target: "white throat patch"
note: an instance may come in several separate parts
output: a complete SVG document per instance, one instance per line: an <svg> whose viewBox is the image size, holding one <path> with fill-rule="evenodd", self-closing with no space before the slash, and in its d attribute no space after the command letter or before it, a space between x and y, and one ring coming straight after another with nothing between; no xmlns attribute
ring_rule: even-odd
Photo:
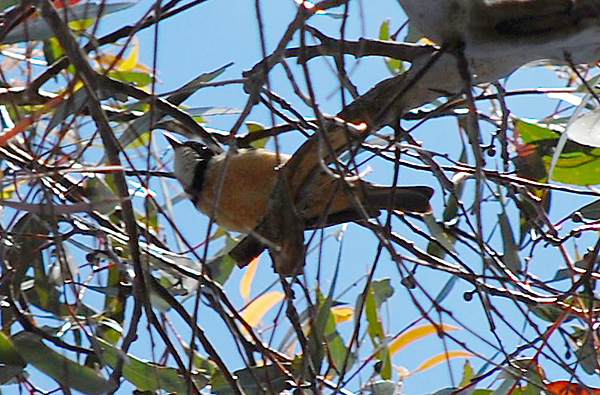
<svg viewBox="0 0 600 395"><path fill-rule="evenodd" d="M195 176L196 165L201 161L199 154L194 149L184 146L176 148L175 153L174 169L173 173L185 189L188 190L193 184Z"/></svg>

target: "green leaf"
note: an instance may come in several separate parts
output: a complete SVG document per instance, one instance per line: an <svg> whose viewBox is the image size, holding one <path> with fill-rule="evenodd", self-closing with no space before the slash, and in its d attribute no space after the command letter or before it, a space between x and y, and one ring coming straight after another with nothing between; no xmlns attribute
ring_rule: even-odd
<svg viewBox="0 0 600 395"><path fill-rule="evenodd" d="M145 209L143 213L136 213L136 217L140 222L149 227L154 229L158 229L158 207L155 201L148 196L145 197L144 204Z"/></svg>
<svg viewBox="0 0 600 395"><path fill-rule="evenodd" d="M592 220L596 220L600 219L600 199L598 199L582 207L575 212L577 212L581 213L581 214L584 218Z"/></svg>
<svg viewBox="0 0 600 395"><path fill-rule="evenodd" d="M73 30L80 31L86 31L84 30L90 27L91 27L94 22L94 18L88 18L77 19L71 20L68 24L69 28Z"/></svg>
<svg viewBox="0 0 600 395"><path fill-rule="evenodd" d="M595 75L587 80L586 83L582 83L577 86L576 92L585 93L585 94L589 93L589 87L597 88L594 90L598 93L598 84L600 80L600 75Z"/></svg>
<svg viewBox="0 0 600 395"><path fill-rule="evenodd" d="M456 239L445 230L444 226L436 221L433 214L428 213L424 214L423 218L432 236L437 242L430 242L427 247L427 253L437 257L442 258L446 255L446 249L450 251L454 251L454 244Z"/></svg>
<svg viewBox="0 0 600 395"><path fill-rule="evenodd" d="M562 309L558 307L551 305L539 305L537 306L533 306L530 308L533 313L540 318L548 322L553 323L563 315L564 313Z"/></svg>
<svg viewBox="0 0 600 395"><path fill-rule="evenodd" d="M125 301L127 293L125 291L125 286L121 281L122 271L117 265L113 265L108 268L107 283L107 288L118 289L121 291L115 296L113 296L107 292L104 302L104 314L121 325L123 324L125 309Z"/></svg>
<svg viewBox="0 0 600 395"><path fill-rule="evenodd" d="M328 320L331 315L331 309L333 301L330 297L323 300L323 296L317 291L317 299L318 303L316 307L318 309L308 336L308 343L307 347L314 367L319 371L324 355L323 342L325 341L324 336L325 336Z"/></svg>
<svg viewBox="0 0 600 395"><path fill-rule="evenodd" d="M509 223L508 218L505 212L503 212L498 215L498 219L500 226L504 249L503 261L507 268L516 274L519 274L521 271L520 259L518 253L518 248L515 243L513 233Z"/></svg>
<svg viewBox="0 0 600 395"><path fill-rule="evenodd" d="M368 391L375 395L393 395L397 393L398 389L399 384L393 381L389 380L381 380L377 381L370 382L364 385L363 389Z"/></svg>
<svg viewBox="0 0 600 395"><path fill-rule="evenodd" d="M514 388L516 387L517 379L509 374L508 377L504 376L505 377L500 377L501 374L502 376L502 371L498 377L503 379L502 380L501 384L494 390L492 392L493 395L509 395Z"/></svg>
<svg viewBox="0 0 600 395"><path fill-rule="evenodd" d="M20 3L20 1L18 0L0 0L0 11L3 11L7 9L7 8Z"/></svg>
<svg viewBox="0 0 600 395"><path fill-rule="evenodd" d="M250 367L235 371L234 374L244 391L248 395L262 395L272 393L280 393L290 388L289 384L287 382L289 378L283 374L278 366L269 364L264 366ZM289 368L290 364L284 364ZM213 387L212 391L216 392ZM230 389L229 385L226 386Z"/></svg>
<svg viewBox="0 0 600 395"><path fill-rule="evenodd" d="M98 323L98 333L101 337L103 339L111 343L111 344L115 344L120 338L122 334L123 330L122 326L114 320L108 317L101 317Z"/></svg>
<svg viewBox="0 0 600 395"><path fill-rule="evenodd" d="M577 359L578 364L582 367L585 372L591 375L597 371L599 367L598 354L595 348L594 335L591 331L586 329L584 332L580 341L578 341L577 348L575 352Z"/></svg>
<svg viewBox="0 0 600 395"><path fill-rule="evenodd" d="M390 40L389 33L389 26L390 18L385 18L380 25L379 34L379 39L382 40Z"/></svg>
<svg viewBox="0 0 600 395"><path fill-rule="evenodd" d="M535 373L535 369L533 366L528 372L527 378L526 385L521 392L521 395L539 395L545 387L542 379L539 374Z"/></svg>
<svg viewBox="0 0 600 395"><path fill-rule="evenodd" d="M131 83L138 87L143 87L149 85L152 81L152 75L147 72L125 71L112 71L108 73L108 76L119 81Z"/></svg>
<svg viewBox="0 0 600 395"><path fill-rule="evenodd" d="M80 365L77 363L46 346L42 341L40 336L27 332L21 332L13 337L14 346L25 361L32 364L39 370L51 377L62 385L68 388L74 389L85 394L105 394L110 388L109 381L95 370L89 367Z"/></svg>
<svg viewBox="0 0 600 395"><path fill-rule="evenodd" d="M87 103L89 96L87 90L82 86L65 99L56 107L48 124L47 128L48 132L61 123L70 123L65 119L70 115L80 113ZM127 96L121 93L105 87L101 87L97 93L99 100L105 100L109 98L113 98L116 100L123 101L127 99Z"/></svg>
<svg viewBox="0 0 600 395"><path fill-rule="evenodd" d="M440 291L436 297L435 300L436 303L441 305L441 304L446 297L450 294L454 286L458 280L458 276L451 276L451 277Z"/></svg>
<svg viewBox="0 0 600 395"><path fill-rule="evenodd" d="M378 354L378 359L381 363L379 370L380 375L384 380L391 379L391 365L389 351L387 346L384 342L385 335L383 330L383 326L380 317L380 313L379 309L382 303L394 293L393 289L390 285L390 279L383 279L385 280L373 281L368 291L365 302L365 314L368 324L367 331L370 337L374 347L382 347Z"/></svg>
<svg viewBox="0 0 600 395"><path fill-rule="evenodd" d="M401 73L405 71L402 63L399 59L395 59L386 57L383 58L385 64L389 71L392 75L396 75ZM390 41L389 26L390 19L388 18L383 20L380 26L379 33L379 39L381 40Z"/></svg>
<svg viewBox="0 0 600 395"><path fill-rule="evenodd" d="M391 379L392 373L392 367L389 350L387 346L383 345L382 350L378 354L378 358L381 363L378 373L382 379L387 380Z"/></svg>
<svg viewBox="0 0 600 395"><path fill-rule="evenodd" d="M160 121L166 114L165 112L155 108L154 111L147 112L134 121L129 123L127 127L119 137L119 142L122 147L126 147L143 133L150 131L154 124ZM233 63L229 63L220 68L211 72L201 74L178 89L165 100L175 105L179 105L193 94L203 87L204 83L208 82L222 74Z"/></svg>
<svg viewBox="0 0 600 395"><path fill-rule="evenodd" d="M465 359L465 362L463 366L463 373L459 387L462 387L468 384L470 384L472 379L475 375L474 371L469 361Z"/></svg>
<svg viewBox="0 0 600 395"><path fill-rule="evenodd" d="M2 331L0 331L0 384L4 384L8 382L23 371L23 369L26 365L26 363L22 358L15 348L10 338Z"/></svg>
<svg viewBox="0 0 600 395"><path fill-rule="evenodd" d="M234 64L231 62L213 71L201 74L197 77L192 80L181 87L174 93L170 95L167 99L171 104L179 105L194 93L201 88L202 88L204 83L209 82L221 75L228 68Z"/></svg>
<svg viewBox="0 0 600 395"><path fill-rule="evenodd" d="M384 335L381 323L379 317L379 311L374 295L372 288L369 288L366 298L365 303L365 314L368 324L368 332L371 339L374 345L378 345L384 338Z"/></svg>
<svg viewBox="0 0 600 395"><path fill-rule="evenodd" d="M569 152L563 152L557 162L552 174L552 179L563 183L583 186L600 184L600 149L596 148L587 153L581 151ZM551 156L544 156L543 160L547 169L551 161Z"/></svg>
<svg viewBox="0 0 600 395"><path fill-rule="evenodd" d="M97 339L99 343L103 346L103 356L106 363L113 367L116 365L118 358L122 357L126 359L123 365L123 377L136 386L138 390L145 391L155 391L162 389L171 392L184 394L188 393L186 382L178 372L178 369L169 367L161 366L138 358L130 354L125 354L119 349L107 342L101 339ZM192 379L196 384L197 388L202 388L208 384L208 379L202 374L198 372L191 372Z"/></svg>
<svg viewBox="0 0 600 395"><path fill-rule="evenodd" d="M211 377L215 375L219 372L218 367L215 362L202 356L198 352L194 352L193 359L193 365L201 371L205 372L208 377ZM187 348L188 353L190 348Z"/></svg>
<svg viewBox="0 0 600 395"><path fill-rule="evenodd" d="M554 139L558 139L560 136L560 134L548 128L532 122L528 122L521 119L515 121L515 127L524 143L526 144L541 140Z"/></svg>
<svg viewBox="0 0 600 395"><path fill-rule="evenodd" d="M98 312L83 304L78 304L75 311L73 311L73 306L61 302L61 294L58 290L55 285L49 282L49 280L41 270L36 273L35 279L29 279L21 283L21 290L25 295L31 304L41 309L51 313L55 316L62 317L71 316L73 313L81 315L93 315Z"/></svg>
<svg viewBox="0 0 600 395"><path fill-rule="evenodd" d="M248 134L251 134L260 131L264 130L264 125L261 125L263 124L257 122L247 121L245 124L248 130ZM264 148L265 145L269 139L270 138L264 138L251 142L251 146L255 148Z"/></svg>
<svg viewBox="0 0 600 395"><path fill-rule="evenodd" d="M0 42L4 44L45 39L54 36L54 32L41 16L35 16L27 19L27 24L22 23L13 28ZM92 17L96 17L101 14L105 15L126 9L136 4L136 2L130 1L123 1L119 2L112 2L108 3L98 2L81 2L77 4L72 4L68 6L69 11L68 16L69 21L85 19ZM4 5L13 3L12 0L0 2L0 8ZM60 17L64 17L64 12L59 12Z"/></svg>
<svg viewBox="0 0 600 395"><path fill-rule="evenodd" d="M372 291L373 289L373 295L377 304L377 308L380 308L382 304L390 298L394 294L394 290L391 284L391 280L388 278L385 279L372 281L371 286Z"/></svg>
<svg viewBox="0 0 600 395"><path fill-rule="evenodd" d="M44 41L43 50L44 55L46 60L48 64L52 64L62 56L64 52L58 41L55 37L51 37Z"/></svg>
<svg viewBox="0 0 600 395"><path fill-rule="evenodd" d="M553 171L552 179L568 184L579 185L594 185L600 183L600 148L593 148L570 141L568 141L559 158ZM552 156L560 134L546 127L518 119L515 123L515 128L524 142L535 146L537 152L541 158L543 164L546 172L549 168L552 160ZM523 168L523 164L518 162L523 162L525 157L532 157L532 154L520 154L516 159L515 164L519 169ZM521 171L519 173L526 176L528 174ZM530 176L527 178L536 179L541 179Z"/></svg>
<svg viewBox="0 0 600 395"><path fill-rule="evenodd" d="M327 345L328 356L337 374L341 372L348 351L336 327L335 317L331 312L331 308L328 316L327 323L325 330L324 338ZM353 358L349 358L348 361L347 366L351 366L353 362Z"/></svg>
<svg viewBox="0 0 600 395"><path fill-rule="evenodd" d="M207 263L212 279L222 285L228 280L236 264L234 260L229 256L229 252L239 243L228 235L225 240L225 244Z"/></svg>

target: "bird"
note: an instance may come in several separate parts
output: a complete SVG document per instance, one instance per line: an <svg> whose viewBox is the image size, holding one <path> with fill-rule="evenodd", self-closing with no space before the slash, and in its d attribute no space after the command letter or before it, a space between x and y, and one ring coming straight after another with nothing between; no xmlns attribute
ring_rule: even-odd
<svg viewBox="0 0 600 395"><path fill-rule="evenodd" d="M292 156L260 148L238 149L234 152L215 153L204 144L194 140L182 142L168 133L163 134L174 150L173 174L197 209L211 218L221 227L231 231L246 233L251 233L261 221L266 210L272 188L278 175L276 168L286 163ZM307 191L303 191L302 196L296 199L295 206L298 216L303 220L307 228L323 227L349 221L365 219L365 214L369 217L376 217L382 209L388 209L414 213L425 213L431 211L429 202L434 190L427 186L379 186L363 180L357 176L336 177L329 172L323 171L317 175Z"/></svg>

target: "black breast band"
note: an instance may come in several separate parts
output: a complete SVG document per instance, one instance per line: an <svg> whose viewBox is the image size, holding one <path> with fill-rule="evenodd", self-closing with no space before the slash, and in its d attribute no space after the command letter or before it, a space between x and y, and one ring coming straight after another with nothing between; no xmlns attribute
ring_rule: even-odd
<svg viewBox="0 0 600 395"><path fill-rule="evenodd" d="M203 160L198 162L195 167L194 172L194 176L192 184L187 192L195 206L198 204L204 186L205 172L208 166L208 161Z"/></svg>

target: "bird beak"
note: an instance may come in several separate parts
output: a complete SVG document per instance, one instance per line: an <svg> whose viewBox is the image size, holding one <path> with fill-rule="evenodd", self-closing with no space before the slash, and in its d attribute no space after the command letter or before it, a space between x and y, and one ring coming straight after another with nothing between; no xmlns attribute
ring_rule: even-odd
<svg viewBox="0 0 600 395"><path fill-rule="evenodd" d="M183 145L183 143L174 137L169 133L165 132L162 133L173 148L177 148Z"/></svg>

